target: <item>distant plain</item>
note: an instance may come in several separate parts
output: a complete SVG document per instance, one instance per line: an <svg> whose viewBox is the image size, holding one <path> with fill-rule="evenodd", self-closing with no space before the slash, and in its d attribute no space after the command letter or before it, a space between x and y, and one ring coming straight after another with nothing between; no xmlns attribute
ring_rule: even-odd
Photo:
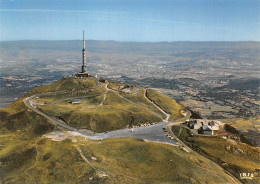
<svg viewBox="0 0 260 184"><path fill-rule="evenodd" d="M174 98L184 105L200 113L203 117L216 118L250 117L259 115L259 87L260 79L259 75L260 67L259 63L260 59L260 42L171 42L145 43L102 41L92 41L90 40L86 42L86 50L87 66L88 72L99 77L104 77L113 81L134 84L146 87L158 88L161 92ZM1 107L5 107L27 91L39 86L49 84L59 79L64 76L69 76L79 71L81 66L81 50L82 44L80 40L77 41L20 41L0 42L0 67Z"/></svg>

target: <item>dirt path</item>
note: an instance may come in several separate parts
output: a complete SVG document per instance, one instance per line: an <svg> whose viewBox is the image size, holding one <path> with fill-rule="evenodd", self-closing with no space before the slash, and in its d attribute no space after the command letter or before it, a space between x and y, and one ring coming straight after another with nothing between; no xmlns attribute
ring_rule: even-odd
<svg viewBox="0 0 260 184"><path fill-rule="evenodd" d="M155 106L159 111L163 113L166 117L167 118L163 119L164 122L168 122L170 117L170 114L169 114L156 104L147 97L147 91L145 88L144 95L145 99L147 100Z"/></svg>
<svg viewBox="0 0 260 184"><path fill-rule="evenodd" d="M154 133L156 129L158 131L158 135L166 137L165 136L163 131L162 130L162 126L166 127L168 132L172 135L182 148L183 150L188 152L192 152L193 150L186 145L174 135L171 130L171 126L180 124L182 120L190 116L191 114L188 110L188 112L186 116L167 123L165 123L169 121L170 115L149 99L146 94L146 88L145 90L144 97L166 116L166 117L161 124L138 128L133 132L129 132L127 129L123 130L121 130L111 131L107 133L103 133L99 135L95 134L94 135L86 133L64 124L60 122L59 122L53 118L33 107L31 103L30 102L33 98L41 96L42 94L34 95L24 99L24 102L26 106L35 112L49 120L53 123L78 133L84 136L95 139L100 140L108 138L119 137L139 137L138 133L143 136L146 130L147 131L147 135L154 137L155 135ZM107 175L103 172L97 170L85 156L80 148L81 147L75 146L81 157L85 162L93 168L98 176L102 178L103 177L107 177ZM126 100L130 103L135 103L124 97L117 92L113 90L112 91L122 98ZM240 183L238 180L229 173L227 173L235 182ZM116 132L120 134L117 136L113 136L117 133ZM164 143L167 141L157 141L160 142ZM131 136L130 135L126 136L128 134L135 134ZM33 166L28 169L30 169L34 168L34 164ZM106 84L107 91L112 90L107 88ZM158 140L154 139L151 141L156 141ZM104 97L104 102L106 98L107 97ZM148 132L147 129L148 129L150 130ZM50 92L48 93L52 93L54 92ZM150 129L153 128L154 126L154 129ZM140 132L137 131L140 130ZM119 133L122 132L121 134Z"/></svg>
<svg viewBox="0 0 260 184"><path fill-rule="evenodd" d="M163 119L163 117L162 117L153 111L149 109L148 108L134 102L119 94L118 91L112 89L108 89L112 91L116 94L116 95L125 100L128 102L143 108L150 112L151 113L157 116L158 116Z"/></svg>
<svg viewBox="0 0 260 184"><path fill-rule="evenodd" d="M107 88L109 87L107 87L109 83L106 83L105 87L106 91L105 91L103 100L101 101L100 105L101 107L106 99L107 93L110 89Z"/></svg>
<svg viewBox="0 0 260 184"><path fill-rule="evenodd" d="M76 149L79 153L82 159L96 171L97 171L97 170L85 156L79 146L75 146Z"/></svg>

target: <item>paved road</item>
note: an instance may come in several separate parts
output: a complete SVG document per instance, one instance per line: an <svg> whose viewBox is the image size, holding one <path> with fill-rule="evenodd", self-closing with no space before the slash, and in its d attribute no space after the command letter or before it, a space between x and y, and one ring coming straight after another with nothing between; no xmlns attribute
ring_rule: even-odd
<svg viewBox="0 0 260 184"><path fill-rule="evenodd" d="M129 137L134 137L147 140L150 141L165 143L168 143L176 145L178 143L174 140L169 139L171 138L166 137L166 135L163 129L167 124L166 122L160 122L160 123L144 127L140 127L131 129L125 129L110 131L107 133L100 133L94 134L103 139L110 138Z"/></svg>
<svg viewBox="0 0 260 184"><path fill-rule="evenodd" d="M24 103L32 110L56 124L65 128L76 132L88 137L95 139L117 138L122 137L133 137L140 138L145 140L158 142L165 143L169 143L174 145L178 145L177 144L176 140L166 137L166 133L164 132L163 128L169 124L172 124L173 122L177 122L183 119L184 117L176 119L176 120L169 122L161 122L157 124L137 128L129 129L125 129L110 131L106 133L102 133L90 134L79 130L67 125L60 122L44 113L40 111L36 108L31 105L30 100L36 97L38 97L42 95L43 94L37 94L39 95L34 95L25 99L24 98ZM186 116L190 116L190 112L188 112Z"/></svg>
<svg viewBox="0 0 260 184"><path fill-rule="evenodd" d="M167 117L164 119L163 118L163 122L168 122L169 118L170 118L170 114L169 114L166 112L160 107L148 98L147 94L147 90L145 88L144 97L144 98L150 102L152 104L160 111Z"/></svg>
<svg viewBox="0 0 260 184"><path fill-rule="evenodd" d="M94 136L91 134L89 134L85 132L81 131L69 126L58 121L44 113L33 107L30 102L31 99L37 97L41 95L42 94L37 94L39 95L34 95L30 97L24 99L24 103L32 110L46 118L56 124L58 124L58 125L73 131L77 132L81 134L83 134L87 136Z"/></svg>

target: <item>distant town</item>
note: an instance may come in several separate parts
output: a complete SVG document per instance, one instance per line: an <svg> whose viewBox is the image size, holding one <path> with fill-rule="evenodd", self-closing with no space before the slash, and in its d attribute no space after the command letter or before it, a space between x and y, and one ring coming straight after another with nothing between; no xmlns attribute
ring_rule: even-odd
<svg viewBox="0 0 260 184"><path fill-rule="evenodd" d="M219 118L250 117L259 115L260 96L259 91L259 73L260 67L258 63L260 56L260 43L256 42L201 42L196 44L192 42L154 43L131 43L92 41L86 41L86 57L87 71L94 76L103 77L113 81L153 88L175 99L204 118L209 118L214 119ZM62 43L57 41L49 42L39 42L30 41L26 42L0 42L1 66L1 74L0 78L1 86L1 105L3 107L10 103L27 91L41 85L46 85L64 76L68 76L80 70L78 67L81 62L80 48L82 44L78 41L67 41ZM15 66L19 63L19 69Z"/></svg>

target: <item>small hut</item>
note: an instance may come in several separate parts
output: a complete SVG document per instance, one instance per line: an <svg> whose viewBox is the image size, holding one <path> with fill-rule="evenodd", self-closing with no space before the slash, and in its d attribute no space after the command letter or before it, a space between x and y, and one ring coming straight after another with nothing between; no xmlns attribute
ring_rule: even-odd
<svg viewBox="0 0 260 184"><path fill-rule="evenodd" d="M75 104L79 104L80 103L80 99L71 99L70 103Z"/></svg>

